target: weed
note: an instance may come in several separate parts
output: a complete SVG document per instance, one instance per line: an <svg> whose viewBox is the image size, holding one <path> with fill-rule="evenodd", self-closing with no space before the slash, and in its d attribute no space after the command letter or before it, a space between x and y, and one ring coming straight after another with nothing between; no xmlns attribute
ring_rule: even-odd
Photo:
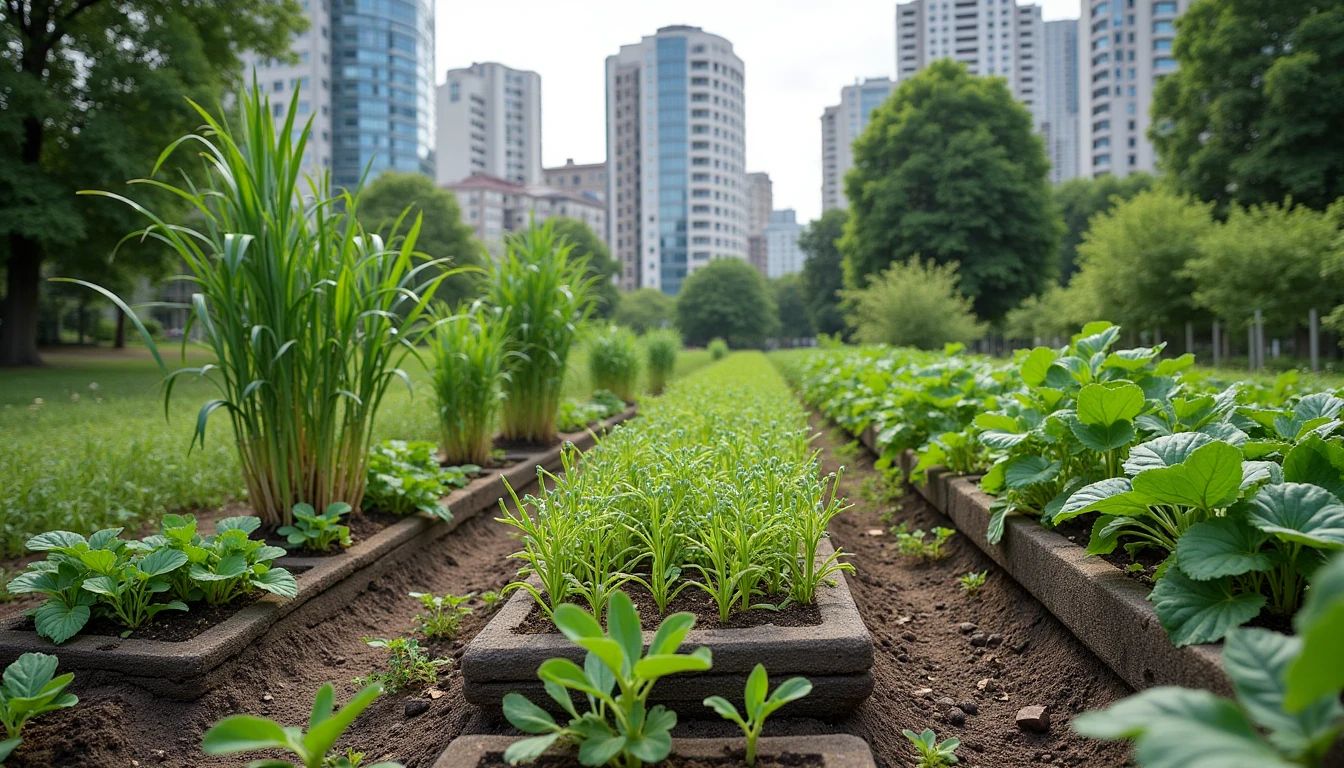
<svg viewBox="0 0 1344 768"><path fill-rule="evenodd" d="M957 581L962 590L967 596L974 597L985 584L987 579L987 571L969 572L958 577Z"/></svg>
<svg viewBox="0 0 1344 768"><path fill-rule="evenodd" d="M421 632L429 639L452 638L460 628L461 620L473 611L464 604L474 597L475 593L458 596L449 594L438 596L429 593L411 592L409 596L418 599L426 610L426 614L418 614L414 619Z"/></svg>
<svg viewBox="0 0 1344 768"><path fill-rule="evenodd" d="M933 730L927 729L918 734L908 729L903 731L903 735L915 746L917 754L917 768L943 768L960 762L953 752L960 746L960 740L956 738L950 738L939 743Z"/></svg>
<svg viewBox="0 0 1344 768"><path fill-rule="evenodd" d="M436 683L439 667L453 664L451 659L429 659L415 639L400 638L388 639L364 638L364 642L373 648L386 649L389 653L388 670L373 673L354 680L355 684L363 686L381 683L389 693L405 689L422 690Z"/></svg>
<svg viewBox="0 0 1344 768"><path fill-rule="evenodd" d="M946 554L944 544L955 533L954 529L938 527L932 530L933 537L932 541L927 541L928 534L922 530L916 530L912 533L901 532L897 534L898 551L902 554L926 561L935 561L943 558Z"/></svg>

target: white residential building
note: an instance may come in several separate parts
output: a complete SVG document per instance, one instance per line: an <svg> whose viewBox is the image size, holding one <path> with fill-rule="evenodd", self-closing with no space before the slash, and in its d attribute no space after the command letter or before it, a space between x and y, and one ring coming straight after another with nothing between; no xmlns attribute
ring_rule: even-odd
<svg viewBox="0 0 1344 768"><path fill-rule="evenodd" d="M687 275L718 257L745 258L748 246L746 209L744 67L728 40L693 26L668 26L606 58L608 194L610 238L613 256L623 265L618 284L627 291L649 286L676 295Z"/></svg>
<svg viewBox="0 0 1344 768"><path fill-rule="evenodd" d="M1079 176L1079 156L1078 134L1079 128L1078 45L1078 25L1075 19L1044 22L1044 118L1041 128L1051 166L1050 179L1052 183L1059 183Z"/></svg>
<svg viewBox="0 0 1344 768"><path fill-rule="evenodd" d="M606 242L606 206L601 202L579 192L544 186L526 186L484 174L478 174L444 186L455 193L464 221L491 253L502 253L505 238L509 233L526 229L534 222L539 225L550 217L568 217L584 222L602 241Z"/></svg>
<svg viewBox="0 0 1344 768"><path fill-rule="evenodd" d="M747 259L764 276L767 272L767 251L764 232L769 223L773 206L773 184L768 174L763 172L747 173L746 180L747 220Z"/></svg>
<svg viewBox="0 0 1344 768"><path fill-rule="evenodd" d="M1080 117L1079 140L1079 174L1093 178L1107 173L1122 177L1137 171L1155 172L1157 166L1155 149L1147 137L1154 86L1161 77L1176 70L1177 63L1172 52L1176 20L1188 7L1190 0L1085 0L1083 17L1077 21Z"/></svg>
<svg viewBox="0 0 1344 768"><path fill-rule="evenodd" d="M604 201L607 189L607 176L606 163L576 164L570 157L564 166L558 166L543 169L544 181L547 186L571 192L575 192L598 201Z"/></svg>
<svg viewBox="0 0 1344 768"><path fill-rule="evenodd" d="M765 229L767 270L766 275L771 279L802 271L805 256L797 243L805 227L797 222L795 209L774 210L770 216L770 222Z"/></svg>
<svg viewBox="0 0 1344 768"><path fill-rule="evenodd" d="M541 79L536 72L513 69L492 61L447 71L446 82L437 88L437 153L436 181L441 185L458 182L474 174L486 174L524 185L535 185L544 183L541 159Z"/></svg>
<svg viewBox="0 0 1344 768"><path fill-rule="evenodd" d="M849 207L844 190L844 177L853 164L852 144L866 129L873 111L887 100L898 84L887 77L866 79L841 89L840 105L826 108L822 116L822 211Z"/></svg>
<svg viewBox="0 0 1344 768"><path fill-rule="evenodd" d="M314 176L331 168L333 150L332 135L331 41L329 0L312 0L306 6L309 28L295 37L290 50L299 58L295 64L260 58L253 52L246 52L242 55L245 84L250 89L254 75L260 91L270 99L272 114L277 123L282 122L296 90L299 94L296 123L300 126L312 117L312 129L302 162L303 172Z"/></svg>

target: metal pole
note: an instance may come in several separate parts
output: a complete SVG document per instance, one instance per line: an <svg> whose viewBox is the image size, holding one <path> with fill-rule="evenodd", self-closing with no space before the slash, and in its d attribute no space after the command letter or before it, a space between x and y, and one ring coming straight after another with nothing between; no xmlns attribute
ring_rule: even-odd
<svg viewBox="0 0 1344 768"><path fill-rule="evenodd" d="M1261 310L1257 309L1254 314L1257 363L1257 369L1264 367L1264 347L1263 320Z"/></svg>
<svg viewBox="0 0 1344 768"><path fill-rule="evenodd" d="M1316 373L1319 369L1319 353L1318 349L1319 335L1319 321L1317 309L1313 308L1309 310L1309 351L1311 370Z"/></svg>
<svg viewBox="0 0 1344 768"><path fill-rule="evenodd" d="M1213 366L1217 368L1220 361L1221 346L1220 331L1220 322L1214 321L1212 328L1213 360Z"/></svg>
<svg viewBox="0 0 1344 768"><path fill-rule="evenodd" d="M1185 325L1186 348L1186 352L1193 354L1194 350L1194 341L1193 322L1187 321Z"/></svg>
<svg viewBox="0 0 1344 768"><path fill-rule="evenodd" d="M1256 341L1256 327L1254 322L1248 326L1248 346L1247 350L1249 370L1253 372L1256 370L1255 339Z"/></svg>

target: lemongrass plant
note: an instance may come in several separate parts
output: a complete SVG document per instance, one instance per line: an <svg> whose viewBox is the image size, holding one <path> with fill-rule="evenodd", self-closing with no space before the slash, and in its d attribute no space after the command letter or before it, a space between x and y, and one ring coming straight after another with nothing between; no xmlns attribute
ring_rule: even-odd
<svg viewBox="0 0 1344 768"><path fill-rule="evenodd" d="M188 268L182 279L194 284L188 334L194 329L216 357L212 364L168 372L151 335L128 306L105 289L83 283L111 298L135 324L165 375L165 409L180 376L200 376L212 382L219 394L199 410L192 444L204 444L209 416L221 410L232 423L251 507L269 525L292 524L291 508L302 502L321 510L341 501L358 508L363 495L372 422L389 385L398 378L410 382L398 365L427 331L427 304L439 282L451 273L414 251L421 219L396 221L390 242L364 232L356 217L359 190L328 194L330 177L303 178L307 191L301 190L301 163L311 132L311 121L297 129L297 93L280 125L273 120L271 105L255 86L239 99L237 119L227 121L192 103L205 123L200 131L178 139L163 151L148 178L129 182L151 186L184 200L193 209L190 219L174 222L124 196L104 191L84 192L124 202L146 217L150 224L122 240L151 238L169 246ZM178 185L154 178L180 147L196 147L205 170Z"/></svg>
<svg viewBox="0 0 1344 768"><path fill-rule="evenodd" d="M450 465L472 464L484 467L489 462L494 426L509 375L507 364L509 360L507 309L491 308L478 303L470 308L440 319L437 323L432 344L432 381L445 461Z"/></svg>
<svg viewBox="0 0 1344 768"><path fill-rule="evenodd" d="M553 221L510 235L504 256L494 262L486 302L504 311L512 350L517 354L509 367L510 377L505 386L506 397L501 410L501 431L504 439L535 443L549 443L557 437L556 421L570 350L577 333L577 325L587 318L593 309L592 287L596 278L586 276L587 259L572 257L572 245L554 232Z"/></svg>
<svg viewBox="0 0 1344 768"><path fill-rule="evenodd" d="M677 357L682 345L680 334L673 328L650 330L644 337L644 345L647 357L648 389L651 394L661 394L675 369Z"/></svg>
<svg viewBox="0 0 1344 768"><path fill-rule="evenodd" d="M591 334L587 346L590 380L595 389L609 391L627 403L634 403L641 364L637 339L632 331L615 326L609 326Z"/></svg>

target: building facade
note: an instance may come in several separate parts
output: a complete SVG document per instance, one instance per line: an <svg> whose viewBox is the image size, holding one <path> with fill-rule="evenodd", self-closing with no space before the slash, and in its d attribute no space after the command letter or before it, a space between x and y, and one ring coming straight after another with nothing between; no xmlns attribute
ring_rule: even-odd
<svg viewBox="0 0 1344 768"><path fill-rule="evenodd" d="M748 246L746 229L744 67L729 41L689 25L668 26L606 58L608 192L612 254L623 265L618 284L627 291L649 286L674 296L688 275L717 257L745 258Z"/></svg>
<svg viewBox="0 0 1344 768"><path fill-rule="evenodd" d="M768 174L764 172L755 172L746 174L747 231L748 235L761 235L769 223L773 207L773 184Z"/></svg>
<svg viewBox="0 0 1344 768"><path fill-rule="evenodd" d="M822 117L822 212L835 208L847 208L848 204L844 190L844 177L853 164L853 142L866 130L873 111L883 104L898 85L888 77L867 79L842 88L840 104L824 109Z"/></svg>
<svg viewBox="0 0 1344 768"><path fill-rule="evenodd" d="M1172 52L1176 19L1188 8L1189 0L1085 0L1083 16L1077 21L1080 117L1079 138L1079 175L1094 177L1109 173L1121 177L1140 171L1153 172L1157 169L1155 148L1147 138L1153 92L1158 79L1176 70L1177 63Z"/></svg>
<svg viewBox="0 0 1344 768"><path fill-rule="evenodd" d="M765 231L767 268L766 275L771 279L802 271L805 256L797 243L804 227L796 221L796 213L793 208L773 211Z"/></svg>
<svg viewBox="0 0 1344 768"><path fill-rule="evenodd" d="M539 225L551 217L569 217L586 223L602 241L606 242L606 206L601 202L577 192L542 186L526 186L486 174L478 174L444 186L455 194L462 213L462 219L492 254L502 253L505 238L509 233L527 229L534 222Z"/></svg>
<svg viewBox="0 0 1344 768"><path fill-rule="evenodd" d="M564 166L543 168L544 182L546 186L570 192L574 192L598 201L606 200L607 184L607 163L577 164L570 157Z"/></svg>
<svg viewBox="0 0 1344 768"><path fill-rule="evenodd" d="M1077 177L1079 173L1079 103L1077 37L1078 25L1074 19L1044 22L1044 117L1041 129L1051 166L1050 179L1053 184Z"/></svg>
<svg viewBox="0 0 1344 768"><path fill-rule="evenodd" d="M296 36L290 48L299 61L294 64L259 58L251 51L243 53L244 77L249 88L254 73L258 89L270 99L273 119L283 121L291 99L298 90L297 114L299 127L311 117L312 129L302 161L303 173L315 176L330 169L332 164L332 58L330 0L311 0L306 10L309 22L309 28ZM299 137L296 129L293 139Z"/></svg>
<svg viewBox="0 0 1344 768"><path fill-rule="evenodd" d="M465 68L448 70L445 82L437 88L437 152L435 177L440 185L461 181L474 174L487 174L519 184L534 185L543 183L541 159L541 79L536 72L514 69L495 62L479 62Z"/></svg>

